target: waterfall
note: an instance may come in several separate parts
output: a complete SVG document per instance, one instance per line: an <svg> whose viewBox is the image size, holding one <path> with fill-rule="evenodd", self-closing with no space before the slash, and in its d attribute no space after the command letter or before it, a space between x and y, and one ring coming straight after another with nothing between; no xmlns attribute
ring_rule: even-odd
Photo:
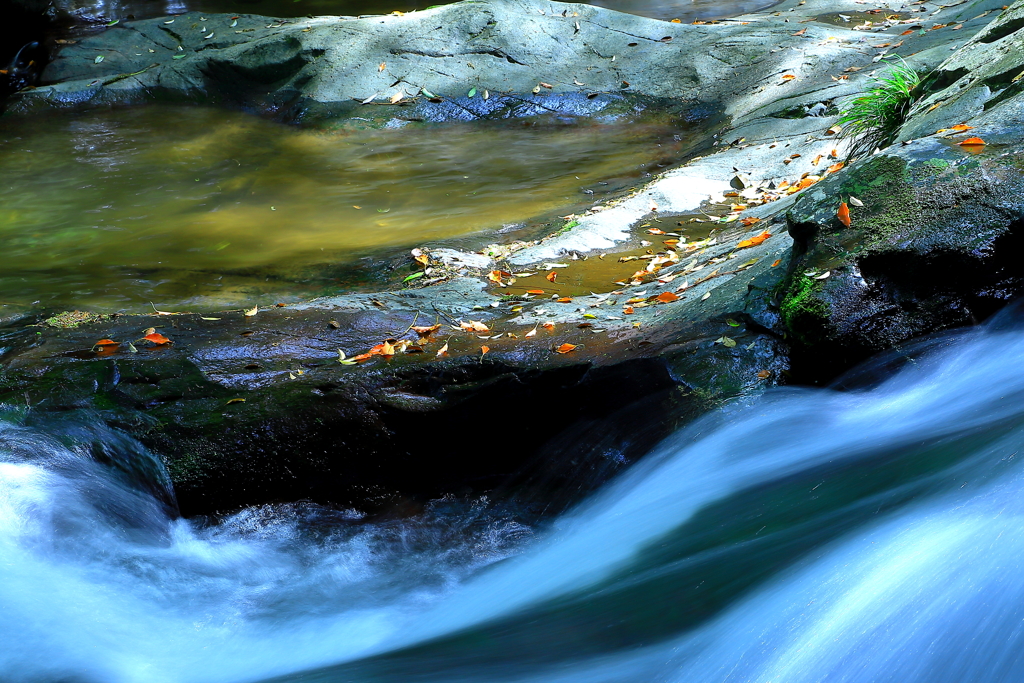
<svg viewBox="0 0 1024 683"><path fill-rule="evenodd" d="M786 388L722 409L674 435L617 480L556 521L527 523L509 502L449 498L436 501L415 518L370 520L355 512L295 502L247 509L215 522L176 518L160 461L128 438L84 419L58 421L11 409L0 422L0 679L14 683L45 681L84 683L280 681L611 682L998 682L1024 679L1024 371L1024 331L1010 312L984 327L943 335L890 355L831 389Z"/></svg>

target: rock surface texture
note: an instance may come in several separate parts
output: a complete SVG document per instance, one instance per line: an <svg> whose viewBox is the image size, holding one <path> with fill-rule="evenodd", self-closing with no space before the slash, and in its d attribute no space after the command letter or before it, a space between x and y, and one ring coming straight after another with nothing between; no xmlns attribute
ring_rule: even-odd
<svg viewBox="0 0 1024 683"><path fill-rule="evenodd" d="M559 234L530 245L500 245L461 258L432 244L431 257L459 275L431 287L335 297L246 316L242 311L97 318L70 330L23 318L0 327L0 400L55 411L91 410L157 449L166 459L184 512L195 513L301 495L372 508L453 489L486 490L511 472L521 472L537 490L604 478L638 456L674 426L720 404L790 380L822 383L869 355L931 332L980 321L1023 290L1024 270L1016 258L1022 227L1024 98L1024 0L1007 9L986 0L936 8L822 0L788 1L766 12L708 25L675 25L576 4L494 0L465 2L399 16L278 20L191 14L119 25L63 50L46 73L51 85L22 92L10 103L13 114L164 99L222 102L301 122L448 120L527 115L542 112L592 113L632 103L631 96L715 106L731 121L711 152L661 176L622 200L593 206ZM640 241L639 221L712 206L708 198L750 206L706 219L721 223L722 237L693 244L643 282L567 301L503 297L483 286L490 270L544 271L546 263ZM863 90L892 54L926 75L922 98L893 147L843 166L844 147L831 130L841 101ZM136 340L151 325L174 344L93 349L98 339ZM339 362L339 349L352 357L384 342L410 345L386 358L378 353L359 366ZM419 343L409 325L441 325L429 341ZM836 218L840 201L852 204L849 227ZM986 140L983 148L957 144L974 134Z"/></svg>

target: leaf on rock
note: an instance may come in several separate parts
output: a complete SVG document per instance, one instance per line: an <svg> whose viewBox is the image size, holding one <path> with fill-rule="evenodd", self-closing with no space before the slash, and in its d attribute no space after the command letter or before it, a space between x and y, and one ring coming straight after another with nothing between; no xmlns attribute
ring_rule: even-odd
<svg viewBox="0 0 1024 683"><path fill-rule="evenodd" d="M490 332L489 328L481 321L467 321L461 323L461 328L468 331L479 332Z"/></svg>
<svg viewBox="0 0 1024 683"><path fill-rule="evenodd" d="M765 231L751 238L740 241L736 247L738 249L756 246L761 244L772 236L771 232Z"/></svg>
<svg viewBox="0 0 1024 683"><path fill-rule="evenodd" d="M578 346L573 344L568 343L564 343L554 350L560 354L566 354L574 351Z"/></svg>
<svg viewBox="0 0 1024 683"><path fill-rule="evenodd" d="M145 335L144 335L143 339L159 345L167 344L172 343L170 339L163 335L154 331Z"/></svg>
<svg viewBox="0 0 1024 683"><path fill-rule="evenodd" d="M841 202L838 209L837 214L838 219L847 227L851 227L851 218L848 206L846 202Z"/></svg>
<svg viewBox="0 0 1024 683"><path fill-rule="evenodd" d="M440 323L430 326L414 326L410 328L421 338L425 338L430 336L441 328Z"/></svg>
<svg viewBox="0 0 1024 683"><path fill-rule="evenodd" d="M244 316L249 317L255 316L259 311L258 304L250 309L244 310Z"/></svg>
<svg viewBox="0 0 1024 683"><path fill-rule="evenodd" d="M964 140L957 143L962 146L983 146L987 144L982 138L978 137L969 137Z"/></svg>
<svg viewBox="0 0 1024 683"><path fill-rule="evenodd" d="M677 295L669 291L665 291L653 298L662 303L670 303L678 300L679 298Z"/></svg>
<svg viewBox="0 0 1024 683"><path fill-rule="evenodd" d="M448 355L448 350L449 346L447 342L436 352L436 357L444 357Z"/></svg>

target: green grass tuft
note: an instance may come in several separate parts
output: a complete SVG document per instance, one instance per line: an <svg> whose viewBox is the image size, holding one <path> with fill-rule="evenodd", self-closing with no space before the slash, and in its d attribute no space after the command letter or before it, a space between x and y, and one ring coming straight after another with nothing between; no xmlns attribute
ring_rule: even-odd
<svg viewBox="0 0 1024 683"><path fill-rule="evenodd" d="M895 138L900 128L907 118L916 99L921 81L917 73L900 58L898 62L888 63L888 69L884 74L873 77L875 84L865 93L851 99L842 107L838 123L842 127L841 138L854 140L848 157L871 154L875 149L887 147Z"/></svg>

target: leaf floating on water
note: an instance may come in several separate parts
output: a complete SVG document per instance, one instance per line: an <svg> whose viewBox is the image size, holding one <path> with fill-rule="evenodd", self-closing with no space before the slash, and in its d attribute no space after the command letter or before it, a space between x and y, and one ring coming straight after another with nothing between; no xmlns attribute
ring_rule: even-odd
<svg viewBox="0 0 1024 683"><path fill-rule="evenodd" d="M555 300L559 303L571 303L572 300L571 297L562 297Z"/></svg>
<svg viewBox="0 0 1024 683"><path fill-rule="evenodd" d="M573 344L568 343L564 343L554 350L560 354L566 354L574 351L578 346Z"/></svg>
<svg viewBox="0 0 1024 683"><path fill-rule="evenodd" d="M552 330L556 327L553 323L549 322L546 322L541 324L541 328L542 327L548 330Z"/></svg>
<svg viewBox="0 0 1024 683"><path fill-rule="evenodd" d="M851 227L851 218L848 206L846 202L841 202L838 209L837 214L838 219L847 227Z"/></svg>
<svg viewBox="0 0 1024 683"><path fill-rule="evenodd" d="M978 137L969 137L964 140L959 142L958 145L963 146L983 146L987 144L982 138Z"/></svg>
<svg viewBox="0 0 1024 683"><path fill-rule="evenodd" d="M227 401L227 405L228 405L247 402L245 398L232 398Z"/></svg>
<svg viewBox="0 0 1024 683"><path fill-rule="evenodd" d="M117 347L120 343L111 339L105 338L98 341L94 343L93 347L100 346L108 346L112 345Z"/></svg>
<svg viewBox="0 0 1024 683"><path fill-rule="evenodd" d="M244 310L244 316L251 317L257 315L259 309L257 305L250 309Z"/></svg>
<svg viewBox="0 0 1024 683"><path fill-rule="evenodd" d="M737 249L756 246L761 244L772 236L771 232L765 231L758 235L741 241L736 246Z"/></svg>
<svg viewBox="0 0 1024 683"><path fill-rule="evenodd" d="M538 327L536 325L533 329L525 334L525 338L530 338L536 336Z"/></svg>
<svg viewBox="0 0 1024 683"><path fill-rule="evenodd" d="M543 295L546 291L542 289L528 289L530 290L526 290L526 294L537 295Z"/></svg>
<svg viewBox="0 0 1024 683"><path fill-rule="evenodd" d="M546 279L550 282L555 283L557 276L557 271L553 271L549 272L546 276Z"/></svg>
<svg viewBox="0 0 1024 683"><path fill-rule="evenodd" d="M669 291L665 291L655 297L658 302L665 303L669 303L677 301L679 298L677 295Z"/></svg>

